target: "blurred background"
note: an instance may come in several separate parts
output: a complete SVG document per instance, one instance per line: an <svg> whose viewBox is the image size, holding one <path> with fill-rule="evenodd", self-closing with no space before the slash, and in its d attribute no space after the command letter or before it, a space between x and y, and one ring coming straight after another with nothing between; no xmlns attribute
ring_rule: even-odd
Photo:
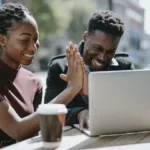
<svg viewBox="0 0 150 150"><path fill-rule="evenodd" d="M69 41L73 41L74 43L78 44L82 38L82 34L87 28L88 19L90 15L95 9L110 10L114 11L121 17L125 24L125 32L118 48L118 52L124 52L129 54L132 58L137 69L148 68L150 67L150 22L148 18L150 16L150 12L149 8L150 4L149 0L0 0L1 4L9 2L20 3L24 4L33 14L33 15L37 21L39 27L40 35L40 47L38 51L34 60L33 64L27 67L30 70L37 73L43 80L45 84L45 79L47 68L48 61L55 55L63 54L65 52L65 48Z"/></svg>

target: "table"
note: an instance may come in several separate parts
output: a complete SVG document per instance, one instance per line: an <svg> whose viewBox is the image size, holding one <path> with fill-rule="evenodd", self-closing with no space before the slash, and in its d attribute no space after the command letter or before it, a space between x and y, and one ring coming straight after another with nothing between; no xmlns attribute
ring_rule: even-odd
<svg viewBox="0 0 150 150"><path fill-rule="evenodd" d="M90 137L88 136L76 129L71 127L66 127L64 132L63 135L62 141L60 147L56 149L59 150L71 150L86 149L91 150L89 149L100 150L150 150L150 133L147 132L121 135L114 136L100 137ZM41 136L37 136L24 141L23 141L8 147L1 149L2 150L18 150L16 149L23 150L47 150L42 147Z"/></svg>

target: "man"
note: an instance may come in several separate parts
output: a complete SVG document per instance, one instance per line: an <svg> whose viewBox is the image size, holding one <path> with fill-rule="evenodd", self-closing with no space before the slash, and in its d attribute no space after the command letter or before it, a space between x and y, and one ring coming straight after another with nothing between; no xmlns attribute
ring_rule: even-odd
<svg viewBox="0 0 150 150"><path fill-rule="evenodd" d="M95 71L128 70L135 69L128 55L126 54L115 54L120 40L123 34L124 30L124 25L120 18L110 11L97 11L92 14L89 20L88 27L88 31L83 33L83 41L79 45L79 50L83 58L85 64L85 68L87 72ZM60 74L67 74L67 70L66 55L61 55L56 57L55 57L50 61L47 79L47 87L45 97L45 103L49 102L61 92L66 86L68 83L61 79L64 77L62 75L60 79ZM88 93L87 89L88 85L86 75L85 75L83 88L81 92L69 103L67 107L68 109L68 113L66 117L66 125L72 125L79 122L81 129L85 123L88 125L88 99L87 95Z"/></svg>

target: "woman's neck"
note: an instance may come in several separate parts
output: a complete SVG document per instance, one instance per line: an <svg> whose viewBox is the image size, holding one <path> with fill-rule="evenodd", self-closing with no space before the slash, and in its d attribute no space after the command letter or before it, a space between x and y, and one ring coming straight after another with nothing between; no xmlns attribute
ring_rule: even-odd
<svg viewBox="0 0 150 150"><path fill-rule="evenodd" d="M6 64L10 67L17 70L18 69L20 68L21 64L19 64L16 62L12 61L8 59L4 59L1 55L0 59Z"/></svg>

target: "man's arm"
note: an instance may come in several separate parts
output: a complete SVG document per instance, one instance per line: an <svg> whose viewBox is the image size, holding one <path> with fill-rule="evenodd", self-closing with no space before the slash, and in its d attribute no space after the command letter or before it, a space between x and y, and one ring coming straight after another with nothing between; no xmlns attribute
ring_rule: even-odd
<svg viewBox="0 0 150 150"><path fill-rule="evenodd" d="M68 83L66 83L62 80L60 79L59 75L62 71L62 67L61 69L58 63L54 64L51 62L49 66L48 72L47 74L46 85L46 89L44 99L44 103L48 103L49 102L54 98L66 88L67 84Z"/></svg>
<svg viewBox="0 0 150 150"><path fill-rule="evenodd" d="M46 82L46 86L47 84L45 95L44 102L47 103L49 102L65 89L66 85L67 87L67 82L63 81L60 77L60 74L66 74L67 70L67 68L65 68L65 61L63 59L65 59L66 58L62 58L62 62L61 62L59 58L59 62L56 58L53 62L53 59L49 65L49 67ZM79 93L77 96L73 97L72 101L67 105L68 111L67 115L66 116L66 125L72 125L79 122L77 117L79 112L80 112L85 109L87 109L87 101L86 103L84 99Z"/></svg>
<svg viewBox="0 0 150 150"><path fill-rule="evenodd" d="M85 107L77 107L73 108L68 108L68 112L66 116L66 125L73 126L71 125L78 124L79 123L78 116L79 113L83 110L88 109Z"/></svg>
<svg viewBox="0 0 150 150"><path fill-rule="evenodd" d="M53 100L53 98L54 98L64 90L67 84L66 82L62 80L59 76L60 73L62 73L62 69L58 64L54 64L52 62L49 66L48 73L46 81L46 86L47 84L46 91L44 101L44 103L47 103ZM72 100L73 99L71 103L68 106L67 104L68 110L68 112L66 116L66 125L72 125L78 123L79 123L77 116L79 112L80 112L85 109L87 109L87 106L82 96L78 94L75 98L73 96Z"/></svg>

